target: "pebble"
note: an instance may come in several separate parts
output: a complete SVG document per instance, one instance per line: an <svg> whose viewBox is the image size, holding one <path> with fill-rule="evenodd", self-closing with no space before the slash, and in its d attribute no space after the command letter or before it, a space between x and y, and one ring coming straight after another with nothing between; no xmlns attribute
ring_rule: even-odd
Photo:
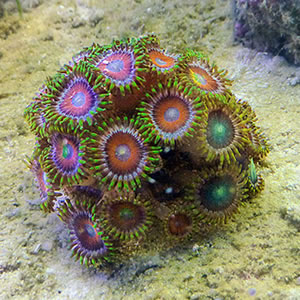
<svg viewBox="0 0 300 300"><path fill-rule="evenodd" d="M41 37L42 42L43 41L53 41L54 39L54 35L52 33L49 32L45 34Z"/></svg>
<svg viewBox="0 0 300 300"><path fill-rule="evenodd" d="M197 300L201 299L201 294L197 293L198 294L193 294L190 298L190 300Z"/></svg>
<svg viewBox="0 0 300 300"><path fill-rule="evenodd" d="M250 296L255 296L256 294L256 289L254 288L249 288L248 293Z"/></svg>
<svg viewBox="0 0 300 300"><path fill-rule="evenodd" d="M200 246L198 244L194 244L192 248L193 253L194 252L198 252L200 250Z"/></svg>
<svg viewBox="0 0 300 300"><path fill-rule="evenodd" d="M41 248L41 244L39 244L41 243L37 244L32 252L32 254L38 254L38 253Z"/></svg>
<svg viewBox="0 0 300 300"><path fill-rule="evenodd" d="M78 16L75 16L72 22L72 26L73 28L77 28L85 25L86 21L85 23L85 20L84 20Z"/></svg>
<svg viewBox="0 0 300 300"><path fill-rule="evenodd" d="M41 246L41 250L48 252L50 252L52 250L53 246L53 241L46 241L44 242L43 242Z"/></svg>
<svg viewBox="0 0 300 300"><path fill-rule="evenodd" d="M300 83L300 78L296 77L292 77L294 78L289 78L288 80L288 84L291 86L295 86Z"/></svg>

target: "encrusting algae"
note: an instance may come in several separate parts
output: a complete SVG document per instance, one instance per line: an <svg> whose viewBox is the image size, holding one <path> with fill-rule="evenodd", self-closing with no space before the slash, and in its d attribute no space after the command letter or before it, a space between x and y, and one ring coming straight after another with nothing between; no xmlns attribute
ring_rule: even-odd
<svg viewBox="0 0 300 300"><path fill-rule="evenodd" d="M263 189L263 179L257 171L269 150L268 142L258 126L255 114L247 102L236 98L230 90L231 81L226 78L226 71L220 70L201 53L188 49L182 54L169 53L162 48L158 39L154 34L137 38L115 41L111 45L101 46L96 44L84 49L52 77L47 80L25 111L25 117L36 138L35 149L27 164L34 174L41 192L42 208L45 212L57 214L70 230L71 249L74 257L84 264L106 269L140 251L155 241L155 248L166 249L179 243L195 239L229 221L247 201Z"/></svg>

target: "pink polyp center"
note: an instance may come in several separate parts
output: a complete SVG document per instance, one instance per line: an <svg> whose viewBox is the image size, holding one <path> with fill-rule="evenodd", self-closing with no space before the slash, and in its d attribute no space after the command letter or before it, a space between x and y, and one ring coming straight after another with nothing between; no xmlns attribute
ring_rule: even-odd
<svg viewBox="0 0 300 300"><path fill-rule="evenodd" d="M129 53L125 53L119 52L121 53L115 53L111 54L106 57L98 64L98 68L107 76L115 80L122 81L124 81L131 77L132 73L133 65L133 61L131 56Z"/></svg>

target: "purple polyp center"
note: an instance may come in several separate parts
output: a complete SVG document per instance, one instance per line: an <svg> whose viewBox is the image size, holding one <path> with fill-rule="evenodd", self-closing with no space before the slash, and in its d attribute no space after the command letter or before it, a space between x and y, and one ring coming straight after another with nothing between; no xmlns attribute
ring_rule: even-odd
<svg viewBox="0 0 300 300"><path fill-rule="evenodd" d="M131 151L127 144L122 144L120 145L116 148L115 154L118 160L119 159L121 161L126 161L130 158L131 154Z"/></svg>
<svg viewBox="0 0 300 300"><path fill-rule="evenodd" d="M112 72L113 72L117 73L122 71L124 68L124 62L121 60L115 60L109 63L108 64L106 68L107 69Z"/></svg>
<svg viewBox="0 0 300 300"><path fill-rule="evenodd" d="M205 78L201 75L197 73L195 73L196 81L198 81L200 84L205 85L207 84L207 82Z"/></svg>
<svg viewBox="0 0 300 300"><path fill-rule="evenodd" d="M45 172L43 172L42 179L43 177L43 181L46 185L47 181L47 176Z"/></svg>
<svg viewBox="0 0 300 300"><path fill-rule="evenodd" d="M80 107L84 105L86 101L86 97L84 93L83 92L79 92L75 94L72 98L72 105L76 107Z"/></svg>
<svg viewBox="0 0 300 300"><path fill-rule="evenodd" d="M89 236L90 237L92 238L96 236L96 232L93 226L89 224L85 224L85 225L84 227L86 232Z"/></svg>
<svg viewBox="0 0 300 300"><path fill-rule="evenodd" d="M73 156L74 151L71 145L69 144L67 144L63 146L63 150L62 155L64 159L71 159Z"/></svg>
<svg viewBox="0 0 300 300"><path fill-rule="evenodd" d="M169 122L173 122L178 120L180 115L180 113L178 109L174 107L171 107L169 108L165 111L164 116L165 121Z"/></svg>
<svg viewBox="0 0 300 300"><path fill-rule="evenodd" d="M59 98L60 100L58 104L57 109L59 113L72 119L82 120L86 120L88 117L92 118L94 113L97 111L98 103L98 96L85 78L81 77L77 77L77 78L70 80L69 84L64 90Z"/></svg>

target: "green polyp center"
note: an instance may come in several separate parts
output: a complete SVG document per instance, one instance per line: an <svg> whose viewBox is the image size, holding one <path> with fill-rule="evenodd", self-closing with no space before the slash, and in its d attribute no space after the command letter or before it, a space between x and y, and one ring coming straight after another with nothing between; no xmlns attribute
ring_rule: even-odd
<svg viewBox="0 0 300 300"><path fill-rule="evenodd" d="M65 159L69 159L72 158L74 150L73 152L73 150L72 146L68 143L67 143L63 145L62 153L62 157Z"/></svg>
<svg viewBox="0 0 300 300"><path fill-rule="evenodd" d="M231 144L232 141L234 136L234 128L231 120L224 112L220 111L214 111L209 114L208 120L207 131L207 140L210 145L214 148L218 149L223 148Z"/></svg>
<svg viewBox="0 0 300 300"><path fill-rule="evenodd" d="M236 190L236 186L234 181L231 176L228 175L212 178L204 185L200 191L202 205L206 208L211 211L219 211L224 210L231 205L235 198Z"/></svg>
<svg viewBox="0 0 300 300"><path fill-rule="evenodd" d="M120 213L120 217L121 219L126 221L127 220L131 220L134 216L134 214L132 210L128 208L125 208L121 210Z"/></svg>

